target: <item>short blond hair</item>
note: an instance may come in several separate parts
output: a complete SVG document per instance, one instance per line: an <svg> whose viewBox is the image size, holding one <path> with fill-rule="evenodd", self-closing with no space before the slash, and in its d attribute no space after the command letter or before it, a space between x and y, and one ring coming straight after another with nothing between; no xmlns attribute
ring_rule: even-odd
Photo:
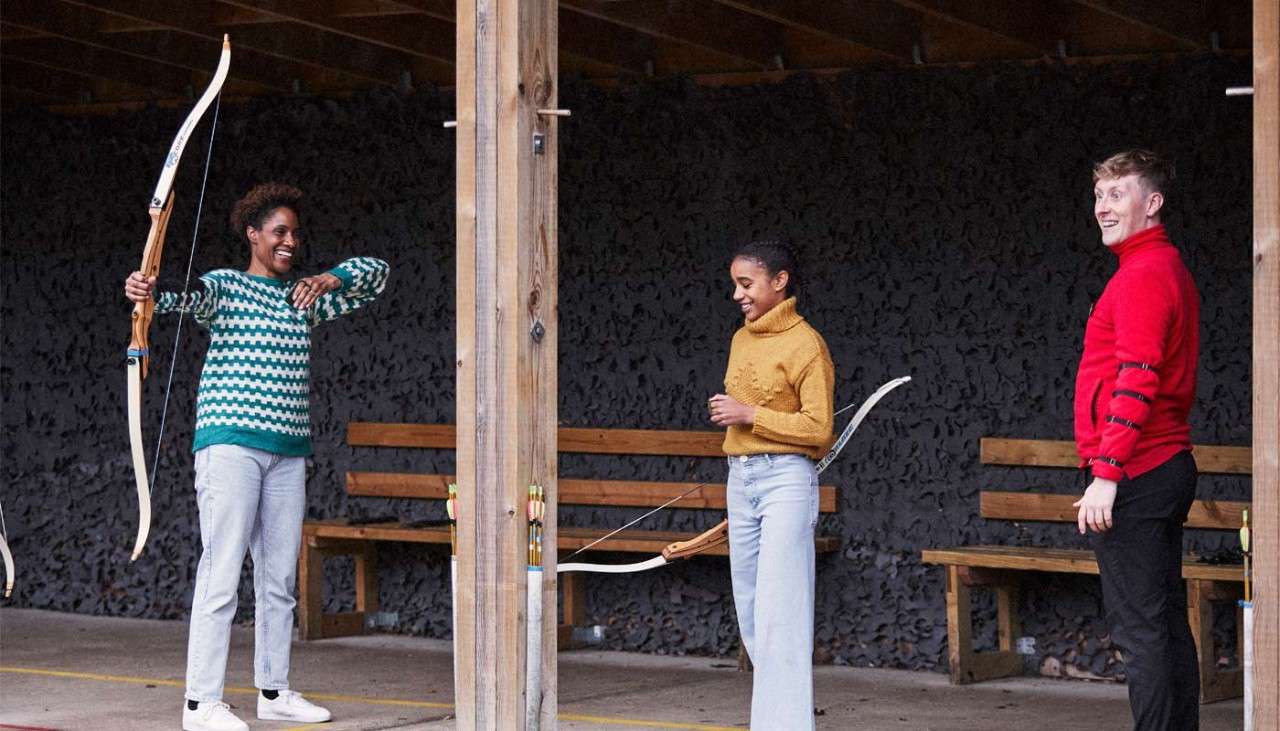
<svg viewBox="0 0 1280 731"><path fill-rule="evenodd" d="M1172 164L1157 153L1146 149L1131 149L1114 154L1093 166L1093 182L1097 183L1100 179L1113 179L1132 174L1138 175L1144 182L1150 192L1158 192L1167 197L1167 189L1175 178L1175 170Z"/></svg>

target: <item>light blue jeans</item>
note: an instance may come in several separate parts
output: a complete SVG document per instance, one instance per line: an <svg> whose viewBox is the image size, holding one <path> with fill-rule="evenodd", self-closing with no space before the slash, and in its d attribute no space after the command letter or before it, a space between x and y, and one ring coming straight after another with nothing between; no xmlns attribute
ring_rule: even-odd
<svg viewBox="0 0 1280 731"><path fill-rule="evenodd" d="M761 731L814 729L812 662L814 627L815 565L814 533L818 515L818 485L814 462L803 455L762 454L745 457L730 457L727 493L731 572L736 612L742 639L754 665L751 728Z"/></svg>
<svg viewBox="0 0 1280 731"><path fill-rule="evenodd" d="M196 487L202 551L198 565L190 625L185 698L203 703L222 700L231 626L237 609L237 591L246 550L253 556L255 597L255 686L262 689L287 690L292 636L297 564L305 506L305 457L283 457L265 451L233 445L212 445L195 453Z"/></svg>

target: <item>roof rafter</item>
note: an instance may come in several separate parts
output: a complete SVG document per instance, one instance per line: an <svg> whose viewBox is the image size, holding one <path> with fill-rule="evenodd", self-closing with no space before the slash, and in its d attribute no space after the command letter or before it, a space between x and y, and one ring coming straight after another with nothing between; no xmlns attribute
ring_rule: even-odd
<svg viewBox="0 0 1280 731"><path fill-rule="evenodd" d="M863 0L853 3L824 0L714 0L721 4L742 12L760 17L776 23L869 49L899 61L912 59L921 38L921 22L919 14L889 0Z"/></svg>
<svg viewBox="0 0 1280 731"><path fill-rule="evenodd" d="M157 65L167 65L199 73L202 84L210 77L222 43L201 39L171 38L169 33L112 35L101 32L101 16L43 0L4 0L5 21L11 25L78 43L85 46L110 50ZM288 78L259 63L232 64L229 76L253 82L278 91L289 91Z"/></svg>
<svg viewBox="0 0 1280 731"><path fill-rule="evenodd" d="M1078 4L1088 7L1123 21L1162 35L1177 42L1190 49L1197 50L1207 48L1210 40L1204 3L1176 3L1163 0L1073 0Z"/></svg>
<svg viewBox="0 0 1280 731"><path fill-rule="evenodd" d="M559 48L565 54L636 74L645 73L654 55L654 43L651 37L616 25L578 14L561 12L559 16L560 32L558 36ZM397 5L409 11L452 24L456 22L456 6L452 0L395 0Z"/></svg>
<svg viewBox="0 0 1280 731"><path fill-rule="evenodd" d="M452 69L442 69L436 64L365 43L352 43L314 29L288 24L279 24L269 27L242 26L236 29L232 46L322 71L339 72L347 76L386 86L397 85L403 72L408 70L423 78L438 78L446 74L451 77ZM134 21L154 24L197 38L219 42L228 27L216 25L217 17L213 5L188 7L178 11L162 0L60 0L65 3L118 16Z"/></svg>
<svg viewBox="0 0 1280 731"><path fill-rule="evenodd" d="M219 0L224 4L247 10L255 11L277 21L286 21L340 36L368 43L451 66L455 63L454 50L456 39L452 28L442 27L437 20L417 14L410 16L372 16L346 17L338 15L335 10L337 3L312 0Z"/></svg>
<svg viewBox="0 0 1280 731"><path fill-rule="evenodd" d="M61 100L81 102L87 101L93 97L94 89L88 77L78 74L71 74L50 69L4 55L0 57L0 64L6 84L19 88L43 93Z"/></svg>
<svg viewBox="0 0 1280 731"><path fill-rule="evenodd" d="M43 67L67 73L83 75L108 81L128 83L136 87L155 90L163 95L173 97L191 93L193 86L192 73L179 68L162 64L149 64L145 67L141 66L134 57L106 49L86 46L60 38L28 39L5 41L3 55Z"/></svg>
<svg viewBox="0 0 1280 731"><path fill-rule="evenodd" d="M1043 0L1036 5L1034 12L1028 12L1025 0L983 0L979 3L968 0L894 0L900 5L950 22L980 30L1018 44L1038 54L1052 55L1058 53L1058 41L1065 38L1064 32L1071 18L1070 8L1054 0Z"/></svg>
<svg viewBox="0 0 1280 731"><path fill-rule="evenodd" d="M560 0L561 12L569 11L612 23L658 38L698 48L735 59L761 69L775 68L784 51L782 30L775 23L714 4L698 3L696 12L690 2L671 7L662 0L657 4L632 2L621 3L602 0Z"/></svg>

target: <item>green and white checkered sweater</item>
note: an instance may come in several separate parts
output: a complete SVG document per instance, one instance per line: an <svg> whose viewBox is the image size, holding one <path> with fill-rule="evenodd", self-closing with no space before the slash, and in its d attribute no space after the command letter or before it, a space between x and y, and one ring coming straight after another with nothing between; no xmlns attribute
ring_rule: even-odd
<svg viewBox="0 0 1280 731"><path fill-rule="evenodd" d="M210 343L200 379L196 405L196 427L193 452L214 444L231 444L259 449L283 456L307 456L312 453L309 410L311 329L320 323L336 319L374 300L384 289L389 271L388 263L373 257L350 258L329 271L341 280L342 287L319 298L308 310L298 310L287 300L295 282L256 276L232 269L214 270L200 277L204 291L188 293L183 304L178 293L164 292L156 296L156 313L186 311L210 331Z"/></svg>

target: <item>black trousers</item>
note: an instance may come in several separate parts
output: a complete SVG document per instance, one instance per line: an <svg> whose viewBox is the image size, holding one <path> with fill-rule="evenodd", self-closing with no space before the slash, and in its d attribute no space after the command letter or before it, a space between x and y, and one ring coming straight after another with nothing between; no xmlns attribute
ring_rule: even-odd
<svg viewBox="0 0 1280 731"><path fill-rule="evenodd" d="M1123 651L1130 703L1136 731L1198 730L1199 726L1199 675L1196 651L1188 620L1186 590L1181 574L1183 525L1195 496L1197 469L1190 452L1182 452L1150 471L1119 483L1113 510L1113 528L1102 534L1093 534L1093 545L1100 569L1107 623L1113 641Z"/></svg>

